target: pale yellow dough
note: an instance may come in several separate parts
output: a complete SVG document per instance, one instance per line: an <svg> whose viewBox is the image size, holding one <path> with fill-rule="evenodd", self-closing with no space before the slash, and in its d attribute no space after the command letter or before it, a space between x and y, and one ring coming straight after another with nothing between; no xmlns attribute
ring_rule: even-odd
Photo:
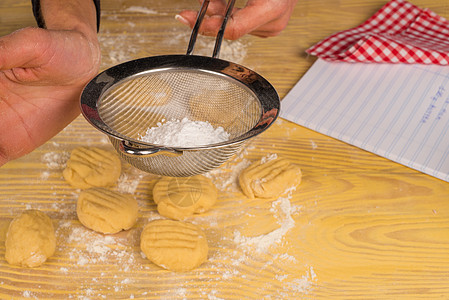
<svg viewBox="0 0 449 300"><path fill-rule="evenodd" d="M18 216L10 223L6 238L5 247L6 248L5 257L9 264L26 267L36 267L42 265L48 258L54 254L56 246L56 239L53 225L51 219L43 212L36 210L27 210Z"/></svg>
<svg viewBox="0 0 449 300"><path fill-rule="evenodd" d="M110 234L116 233L122 230L130 229L136 223L138 215L138 204L136 199L130 195L120 193L103 188L92 188L81 191L77 203L77 215L80 222L88 228L101 233Z"/></svg>
<svg viewBox="0 0 449 300"><path fill-rule="evenodd" d="M141 249L148 259L159 266L172 271L180 272L192 270L206 261L208 252L208 245L206 237L204 233L198 226L180 221L168 220L156 220L147 224L144 228L141 234Z"/></svg>
<svg viewBox="0 0 449 300"><path fill-rule="evenodd" d="M210 209L217 202L218 193L217 189L210 179L201 175L198 175L190 177L163 177L157 182L153 189L153 198L157 206L158 212L165 217L177 220L182 220L194 214L203 213Z"/></svg>
<svg viewBox="0 0 449 300"><path fill-rule="evenodd" d="M239 183L242 190L245 195L250 198L260 197L261 198L273 198L278 197L284 193L290 188L293 188L297 186L301 183L302 175L300 168L290 162L286 159L278 157L275 155L268 159L266 158L262 159L254 163L244 170L243 170L239 176Z"/></svg>
<svg viewBox="0 0 449 300"><path fill-rule="evenodd" d="M104 187L111 186L115 184L121 173L121 161L117 154L113 152L94 147L79 147L74 149L71 153L70 159L67 161L67 165L63 172L64 179L73 186L77 188Z"/></svg>

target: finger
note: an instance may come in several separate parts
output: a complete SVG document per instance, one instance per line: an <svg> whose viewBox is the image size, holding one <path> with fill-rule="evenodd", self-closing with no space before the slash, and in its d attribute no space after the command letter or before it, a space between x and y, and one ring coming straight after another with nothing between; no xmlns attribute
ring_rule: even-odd
<svg viewBox="0 0 449 300"><path fill-rule="evenodd" d="M211 0L208 6L208 8L206 14L206 15L210 16L215 15L224 15L225 13L226 8L227 4L227 1L223 0Z"/></svg>
<svg viewBox="0 0 449 300"><path fill-rule="evenodd" d="M264 2L264 0L249 0L246 6L241 9L234 9L233 13L228 21L227 27L225 33L224 38L234 40L239 38L246 34L250 34L261 37L270 37L278 35L284 30L288 23L291 14L296 3L296 1L281 2L273 1ZM204 19L200 31L201 35L213 36L217 34L223 20L223 15L224 11L215 14L207 15ZM196 20L197 11L183 11L176 19L192 28Z"/></svg>
<svg viewBox="0 0 449 300"><path fill-rule="evenodd" d="M249 5L241 9L235 9L228 21L225 33L223 38L234 40L239 38L246 34L250 33L257 36L267 37L279 34L285 27L286 23L282 19L278 24L271 19L267 19L266 16L270 16L278 18L278 14L273 14L269 7L258 5ZM206 15L199 30L200 34L208 36L216 36L224 18L222 14L216 14L214 15ZM184 11L179 14L178 20L192 28L196 20L197 12L195 11Z"/></svg>
<svg viewBox="0 0 449 300"><path fill-rule="evenodd" d="M191 28L193 28L194 25L198 16L198 11L194 10L183 10L175 16L175 19ZM225 12L226 6L224 2L220 0L216 1L213 1L209 4L208 9L206 13L205 18L207 18L207 16L223 16Z"/></svg>
<svg viewBox="0 0 449 300"><path fill-rule="evenodd" d="M283 15L278 18L266 23L261 24L260 26L252 30L248 28L246 30L244 27L239 29L244 33L248 33L252 35L263 37L271 37L279 35L287 26L289 20L289 16ZM241 26L245 23L234 20L230 25L230 27L235 26Z"/></svg>
<svg viewBox="0 0 449 300"><path fill-rule="evenodd" d="M251 35L263 38L274 37L280 34L283 31L271 31L273 30L266 31L260 30L256 30L249 33Z"/></svg>
<svg viewBox="0 0 449 300"><path fill-rule="evenodd" d="M286 14L285 11L286 7L280 3L277 5L261 5L260 1L249 1L245 7L234 12L228 24L229 31L225 37L235 39L249 33L254 35L273 36L279 34L286 26L288 22L290 14Z"/></svg>
<svg viewBox="0 0 449 300"><path fill-rule="evenodd" d="M223 15L214 15L212 16L205 16L201 25L199 29L199 34L207 36L216 36L223 21ZM197 12L193 11L183 11L175 17L178 21L192 28L196 21ZM247 33L242 31L240 33L231 29L236 26L232 24L232 17L228 21L224 36L225 39L229 39L233 40L238 38ZM265 36L266 34L261 33L261 36Z"/></svg>
<svg viewBox="0 0 449 300"><path fill-rule="evenodd" d="M189 10L184 10L175 16L176 21L177 20L185 25L190 26L188 27L193 28L194 24L195 24L198 12L197 11Z"/></svg>
<svg viewBox="0 0 449 300"><path fill-rule="evenodd" d="M4 37L0 38L0 70L6 70L14 68L28 68L37 67L39 64L37 58L41 57L45 50L45 34L43 34L42 30L37 28L26 28L14 32ZM38 35L39 39L34 38Z"/></svg>
<svg viewBox="0 0 449 300"><path fill-rule="evenodd" d="M209 16L205 15L202 23L199 29L199 34L207 36L216 36L223 21L224 16L220 15L215 15ZM197 15L197 11L188 11L186 10L181 12L175 16L176 20L192 28L196 21ZM234 35L230 34L228 28L226 28L224 38L228 39ZM232 15L228 22L229 25L232 18Z"/></svg>
<svg viewBox="0 0 449 300"><path fill-rule="evenodd" d="M227 2L226 0L211 0L208 6L207 11L205 16L224 16L225 12L226 12ZM198 15L198 11L194 10L184 10L175 16L178 21L192 28L196 21ZM204 0L198 0L199 3L202 4ZM212 31L214 32L218 31L218 29Z"/></svg>

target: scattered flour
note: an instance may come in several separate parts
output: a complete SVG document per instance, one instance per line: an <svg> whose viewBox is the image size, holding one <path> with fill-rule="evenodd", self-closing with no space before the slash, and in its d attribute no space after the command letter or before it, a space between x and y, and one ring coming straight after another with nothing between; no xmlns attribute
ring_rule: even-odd
<svg viewBox="0 0 449 300"><path fill-rule="evenodd" d="M144 56L153 56L163 54L171 54L184 53L190 38L190 30L187 26L180 28L174 26L172 31L165 32L160 43L161 50L153 49L150 53L144 36L152 30L145 23L140 23L138 18L131 22L124 19L120 19L115 12L111 12L111 15L102 15L103 21L115 23L120 22L123 26L121 28L123 32L118 33L114 31L101 29L99 33L99 41L103 50L101 68L105 69L117 64ZM241 64L244 64L247 54L247 48L249 44L245 38L233 41L227 40L223 40L220 53L220 58L229 61ZM203 36L198 36L195 48L195 55L211 56L214 48L215 38ZM168 13L155 12L155 10L139 6L130 6L124 12L131 13L137 13L149 15L165 15L169 18L173 17L173 25L178 24L174 17L177 12L173 12L172 16ZM131 35L125 33L132 30L135 34Z"/></svg>
<svg viewBox="0 0 449 300"><path fill-rule="evenodd" d="M278 158L278 155L275 153L271 154L269 154L266 156L261 158L261 164L264 164L270 161Z"/></svg>
<svg viewBox="0 0 449 300"><path fill-rule="evenodd" d="M213 180L217 188L221 191L238 191L238 177L242 170L246 169L251 163L248 159L243 159L238 162L233 164L231 163L227 163L219 168L211 171L203 175Z"/></svg>
<svg viewBox="0 0 449 300"><path fill-rule="evenodd" d="M302 293L306 292L311 288L312 284L316 279L316 275L314 271L313 267L309 267L309 269L307 273L300 278L299 279L297 278L291 281L292 282L287 282L287 285L291 288L297 292L301 292Z"/></svg>
<svg viewBox="0 0 449 300"><path fill-rule="evenodd" d="M104 262L112 258L117 261L121 271L126 271L136 265L136 258L134 253L128 249L132 246L121 242L120 239L114 236L97 233L82 226L75 226L70 222L66 222L60 225L59 229L69 229L69 234L64 238L59 230L58 230L57 234L61 240L65 240L63 244L66 244L70 259L76 261L77 266L93 265ZM70 247L70 243L82 243L86 245L86 249L81 249ZM61 272L65 273L66 269L60 269Z"/></svg>
<svg viewBox="0 0 449 300"><path fill-rule="evenodd" d="M31 292L29 291L24 291L22 294L23 297L28 298L33 297Z"/></svg>
<svg viewBox="0 0 449 300"><path fill-rule="evenodd" d="M210 178L221 192L236 192L240 191L240 189L238 181L238 177L242 171L250 165L251 165L251 161L245 158L249 151L254 149L256 147L249 142L235 154L233 159L227 161L222 165L218 168L212 170L202 175Z"/></svg>
<svg viewBox="0 0 449 300"><path fill-rule="evenodd" d="M117 190L122 193L125 193L134 194L141 180L144 176L143 174L139 174L135 176L126 173L122 173L118 180L117 185Z"/></svg>
<svg viewBox="0 0 449 300"><path fill-rule="evenodd" d="M154 15L161 14L157 11L153 10L146 7L138 6L131 6L127 8L126 7L125 11L128 12L145 13L144 14Z"/></svg>
<svg viewBox="0 0 449 300"><path fill-rule="evenodd" d="M123 34L112 37L108 36L104 33L100 33L98 36L99 41L103 49L108 49L108 53L102 53L102 68L107 68L122 62L130 60L134 58L139 50L138 45L133 44L126 35ZM122 47L118 45L127 45L126 47Z"/></svg>
<svg viewBox="0 0 449 300"><path fill-rule="evenodd" d="M209 122L199 121L192 121L186 118L180 120L168 121L164 123L158 123L158 127L153 127L148 129L145 135L140 138L139 140L154 144L175 147L191 147L209 145L225 141L229 139L230 134L225 131L221 126L214 128Z"/></svg>
<svg viewBox="0 0 449 300"><path fill-rule="evenodd" d="M251 237L247 237L243 236L239 229L231 231L231 237L227 237L223 236L219 242L214 246L226 249L235 246L235 250L227 252L217 252L209 257L208 262L211 268L216 269L220 281L230 281L239 280L246 277L245 271L242 271L247 264L251 266L251 261L259 261L259 257L270 257L260 268L260 270L269 270L269 272L274 272L274 282L277 287L269 286L264 290L263 299L289 299L296 295L305 295L310 292L317 277L314 271L313 267L308 266L300 259L283 251L279 251L278 246L287 246L288 242L285 238L288 232L296 225L293 216L301 210L301 206L297 205L292 205L291 201L295 188L291 188L286 191L286 195L271 202L270 211L277 220L279 228L262 235ZM202 220L206 223L221 222L222 220L217 219L218 215L209 215L210 221ZM305 271L302 275L298 272L290 273L289 268L295 269L296 264L300 270L305 267ZM236 213L231 218L238 218L244 214L249 215L243 208L240 214ZM229 217L228 213L223 218ZM287 269L282 266L289 266ZM219 174L215 175L220 178Z"/></svg>
<svg viewBox="0 0 449 300"><path fill-rule="evenodd" d="M213 247L231 250L229 251L213 251L206 263L208 271L202 271L197 275L205 279L204 285L192 278L182 281L187 287L192 283L198 284L198 290L207 299L223 299L220 290L216 290L215 283L220 287L223 281L231 282L247 277L245 266L269 254L269 258L263 264L262 269L274 271L273 278L276 286L268 288L265 295L266 299L279 298L288 298L294 295L308 294L317 277L311 266L302 274L294 274L282 267L283 265L304 267L300 259L286 253L276 253L275 247L281 244L285 246L284 239L287 234L296 224L292 216L302 208L290 202L294 189L286 190L286 195L271 202L270 212L277 220L280 227L264 235L245 237L237 230L231 229L225 237L216 229L224 218L229 218L229 214L222 215L218 213L194 219L209 226L208 234L216 234L222 237L215 240ZM109 293L123 293L140 284L140 280L128 275L137 272L142 272L154 268L149 264L142 263L143 253L135 249L138 242L137 231L133 231L130 235L103 235L92 231L69 220L74 218L72 214L60 221L57 231L60 252L65 254L72 263L70 267L60 266L59 273L63 276L70 277L84 269L92 270L96 276L78 280L81 293L68 297L81 299L102 298L106 299ZM238 191L238 174L252 162L245 158L250 147L245 147L230 161L220 168L205 174L213 180L219 190L225 193ZM127 193L135 193L144 174L140 173L126 172L118 179L117 190ZM42 161L55 168L61 169L64 165L68 155L57 152L43 155ZM179 285L177 288L167 290L166 298L191 298L191 290ZM101 265L111 264L116 266L118 275L110 276L111 273L100 272ZM157 212L147 211L145 216L149 221L162 218ZM263 157L264 162L277 158L277 154L270 154ZM23 297L34 298L39 295L24 291ZM244 209L233 216L248 214ZM143 291L139 295L146 298L147 292ZM134 298L134 294L127 294L128 299ZM86 245L81 248L72 245ZM62 201L54 209L66 202ZM66 205L74 205L73 200ZM105 285L100 289L101 284ZM68 196L72 200L73 196Z"/></svg>
<svg viewBox="0 0 449 300"><path fill-rule="evenodd" d="M40 174L40 179L45 180L47 180L49 178L50 174L50 172L48 171L42 171L41 176Z"/></svg>
<svg viewBox="0 0 449 300"><path fill-rule="evenodd" d="M265 299L280 298L289 298L295 295L304 295L310 292L317 277L312 267L304 266L302 260L283 251L276 251L277 246L286 246L288 242L285 238L288 233L295 225L294 214L301 210L301 206L291 204L294 187L272 202L269 211L276 219L279 227L263 235L246 237L233 227L225 237L221 231L215 231L221 222L230 217L229 214L211 214L198 218L194 221L206 224L209 229L208 234L217 234L213 247L231 250L229 251L213 251L206 263L208 271L201 271L200 276L206 278L204 286L193 279L186 279L183 283L187 286L192 283L199 284L198 291L203 292L206 299L221 299L221 291L215 289L215 284L221 287L222 281L231 282L247 277L245 265L251 266L253 261L257 261L268 254L268 258L260 268L273 272L274 287L267 287ZM83 279L78 279L81 293L69 297L79 299L106 298L108 293L123 293L140 284L140 280L128 275L137 272L144 272L152 268L151 264L143 264L141 259L146 259L142 252L135 249L138 244L137 230L128 235L103 235L92 231L71 221L73 214L59 223L57 234L59 241L59 251L66 254L69 260L73 262L71 267L61 266L58 271L63 276L70 277L84 269L92 270L96 276ZM252 162L245 158L250 147L244 148L230 161L220 168L206 174L223 193L238 191L238 174ZM127 193L135 193L144 174L131 172L122 173L117 185L119 191ZM167 298L188 298L192 296L190 290L182 286L165 291ZM42 160L55 167L61 168L61 153L52 153L43 156ZM105 264L116 264L117 277L98 271ZM303 274L292 273L282 266L297 266L301 268L307 267ZM148 222L162 217L156 212L148 211L145 216ZM262 160L266 162L276 158L277 154L268 154ZM34 298L39 295L24 291L23 297ZM233 218L249 214L244 210L234 213ZM106 284L107 288L99 289L100 284ZM127 294L129 300L135 297L131 294ZM146 292L142 291L139 295L145 297ZM81 248L72 245L86 245ZM72 200L67 205L74 205ZM73 211L73 209L63 209Z"/></svg>
<svg viewBox="0 0 449 300"><path fill-rule="evenodd" d="M148 267L140 263L142 252L131 249L136 242L130 243L129 239L115 236L105 236L91 231L81 226L74 226L72 221L61 221L57 234L62 243L59 247L60 252L66 253L73 264L70 268L62 267L58 271L64 276L79 275L77 268L90 269L98 273L98 277L81 279L79 285L82 295L70 295L70 298L86 299L97 298L108 298L101 293L109 290L120 292L128 286L135 288L136 283L131 278L116 276L105 279L108 274L98 271L98 267L110 261L122 273L144 272ZM290 205L291 193L272 202L270 212L274 214L281 227L264 235L253 237L245 237L236 231L234 237L218 239L214 247L223 248L235 246L246 251L213 252L207 263L209 267L201 276L208 277L203 286L197 289L204 288L203 297L209 299L222 299L214 286L214 282L231 281L246 277L243 265L259 256L260 252L268 251L272 247L281 242L283 238L295 224L292 215L301 208ZM136 58L142 55L142 51L147 47L141 34L146 34L146 28L136 34L137 40L121 32L100 32L99 39L103 49L107 49L108 53L103 53L102 67L106 68L121 62ZM251 163L241 155L240 160L208 173L221 191L228 191L231 186L237 191L237 179L240 172ZM298 275L280 273L275 276L286 296L278 299L291 297L291 291L306 293L317 276L311 266L307 273L298 279ZM248 43L243 39L236 41L223 41L219 58L238 63L243 63L246 57ZM191 33L186 29L181 32L174 30L165 33L160 45L176 52L184 51ZM70 153L58 152L51 152L43 155L41 159L50 170L63 169ZM119 179L117 189L122 192L134 193L142 177L125 175ZM216 39L206 37L198 37L195 54L210 56ZM285 253L273 255L271 260L266 263L267 267L279 261L294 264L299 263L294 256ZM127 8L126 12L154 15L159 13L146 7L132 6ZM170 291L168 296L183 298L191 298L186 288L179 287ZM123 31L141 27L137 20L132 22L123 22ZM162 218L156 213L147 211L145 216L150 220ZM106 282L105 291L100 291L96 289L98 282ZM38 298L33 292L25 291L22 296L28 298ZM40 176L43 180L50 176L50 172L46 171ZM70 243L88 245L84 248L76 248ZM109 16L105 16L106 21L121 22ZM265 295L265 299L278 298L274 295ZM150 293L143 290L140 296L145 297ZM184 279L188 286L194 280ZM209 219L208 223L221 221L216 219ZM103 138L102 143L107 144L108 140ZM127 295L131 300L135 295ZM72 201L66 205L75 205ZM150 53L155 56L160 53ZM316 146L312 141L312 148ZM187 142L182 138L182 143Z"/></svg>
<svg viewBox="0 0 449 300"><path fill-rule="evenodd" d="M243 237L239 231L234 231L234 242L240 247L251 247L257 252L265 252L272 246L281 242L283 238L289 230L295 226L295 222L291 215L295 213L300 209L297 207L293 207L290 202L292 195L292 191L295 189L288 190L287 197L281 197L274 201L270 210L278 220L280 227L266 234L253 237Z"/></svg>
<svg viewBox="0 0 449 300"><path fill-rule="evenodd" d="M71 155L67 152L48 152L44 154L43 154L41 158L42 162L46 164L48 169L61 169L65 167L66 162L70 156ZM42 178L46 176L46 174L42 174Z"/></svg>

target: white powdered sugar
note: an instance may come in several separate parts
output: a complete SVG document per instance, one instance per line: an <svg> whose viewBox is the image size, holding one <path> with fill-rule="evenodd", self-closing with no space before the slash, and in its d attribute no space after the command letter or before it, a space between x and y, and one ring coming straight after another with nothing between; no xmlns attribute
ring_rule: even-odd
<svg viewBox="0 0 449 300"><path fill-rule="evenodd" d="M316 274L313 268L314 267L309 267L309 269L307 273L300 278L296 278L291 282L287 282L287 285L292 289L298 292L305 293L311 288L312 284L316 279Z"/></svg>
<svg viewBox="0 0 449 300"><path fill-rule="evenodd" d="M140 140L148 143L173 147L192 147L208 145L223 142L229 139L230 135L221 127L214 128L209 122L199 121L192 121L187 118L183 118L182 120L175 120L157 124L158 126L149 128L144 136L141 137Z"/></svg>
<svg viewBox="0 0 449 300"><path fill-rule="evenodd" d="M269 154L264 157L261 158L261 164L264 164L270 161L274 160L278 158L278 155L275 153L271 154Z"/></svg>
<svg viewBox="0 0 449 300"><path fill-rule="evenodd" d="M57 235L60 240L65 241L60 245L61 249L67 247L69 258L75 261L78 267L89 266L105 262L112 258L116 259L119 263L121 271L126 271L133 267L136 263L136 254L129 250L131 246L125 242L131 242L109 235L104 235L93 231L82 226L75 226L69 221L68 221L61 224L57 232ZM68 246L74 243L81 243L82 241L87 246L83 249L75 248ZM64 269L60 269L61 273L68 272ZM68 236L64 236L63 232L67 233L68 230Z"/></svg>
<svg viewBox="0 0 449 300"><path fill-rule="evenodd" d="M67 161L70 156L70 153L66 152L45 152L47 153L43 154L41 158L42 162L46 164L47 168L52 170L57 169L63 169L65 166L66 161ZM43 175L44 178L47 175Z"/></svg>
<svg viewBox="0 0 449 300"><path fill-rule="evenodd" d="M142 13L145 14L153 15L162 14L152 9L146 8L148 7L136 6L131 6L125 9L126 12L128 12Z"/></svg>
<svg viewBox="0 0 449 300"><path fill-rule="evenodd" d="M139 174L133 174L122 173L117 182L117 190L122 193L126 193L133 194L135 193L137 188L144 176L143 172ZM136 173L136 170L132 170L135 172L133 173Z"/></svg>
<svg viewBox="0 0 449 300"><path fill-rule="evenodd" d="M219 169L212 170L207 173L203 174L203 176L207 177L213 180L217 188L221 191L238 191L238 177L242 170L246 169L252 163L248 160L244 159L237 163L230 164L232 163L222 165Z"/></svg>
<svg viewBox="0 0 449 300"><path fill-rule="evenodd" d="M299 210L299 207L295 207L291 205L290 200L292 196L292 192L295 189L290 189L286 197L281 197L274 201L270 210L278 220L280 227L266 234L253 237L243 237L239 231L234 232L234 242L240 246L251 247L257 252L265 252L272 246L281 242L286 233L295 226L295 222L291 215Z"/></svg>

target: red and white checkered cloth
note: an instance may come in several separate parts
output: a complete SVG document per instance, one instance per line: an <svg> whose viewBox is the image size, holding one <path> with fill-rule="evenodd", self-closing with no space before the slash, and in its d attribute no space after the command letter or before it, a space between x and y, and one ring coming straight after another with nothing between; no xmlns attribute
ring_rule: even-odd
<svg viewBox="0 0 449 300"><path fill-rule="evenodd" d="M357 27L334 34L306 50L309 54L331 61L362 62L389 63L413 63L449 65L449 23L446 19L427 9L422 9L404 0L391 0L369 19Z"/></svg>

